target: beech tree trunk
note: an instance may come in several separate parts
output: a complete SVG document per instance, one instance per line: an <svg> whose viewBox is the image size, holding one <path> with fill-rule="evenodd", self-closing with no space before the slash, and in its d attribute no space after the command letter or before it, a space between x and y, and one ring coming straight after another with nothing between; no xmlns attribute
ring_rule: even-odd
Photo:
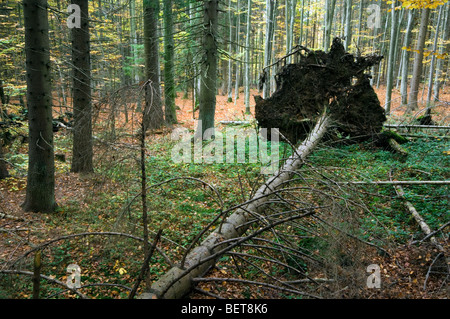
<svg viewBox="0 0 450 319"><path fill-rule="evenodd" d="M214 125L216 101L217 73L218 57L217 28L218 30L218 6L219 0L205 0L204 31L202 43L202 47L204 51L204 60L201 67L201 81L199 101L199 125L195 134L195 138L203 139L205 131L208 129L214 129Z"/></svg>
<svg viewBox="0 0 450 319"><path fill-rule="evenodd" d="M400 88L402 100L402 104L406 106L408 99L407 89L408 81L408 72L409 60L410 56L408 50L404 50L402 56L403 54L402 60L401 83L401 88ZM408 10L408 20L406 32L403 47L409 48L411 42L411 38L412 30L415 14L415 10Z"/></svg>
<svg viewBox="0 0 450 319"><path fill-rule="evenodd" d="M9 176L9 174L6 166L6 162L4 161L4 157L2 145L2 141L0 139L0 180L5 178Z"/></svg>
<svg viewBox="0 0 450 319"><path fill-rule="evenodd" d="M420 26L418 39L416 47L417 52L415 54L414 64L409 99L409 103L406 112L409 113L418 108L418 98L419 88L422 77L424 49L425 45L426 36L428 28L428 24L430 9L424 7L422 10Z"/></svg>
<svg viewBox="0 0 450 319"><path fill-rule="evenodd" d="M389 52L389 56L387 73L386 96L385 105L386 115L389 115L390 111L392 92L393 87L394 67L396 56L397 34L398 20L396 10L395 11L396 2L397 1L393 0L391 7L391 34Z"/></svg>

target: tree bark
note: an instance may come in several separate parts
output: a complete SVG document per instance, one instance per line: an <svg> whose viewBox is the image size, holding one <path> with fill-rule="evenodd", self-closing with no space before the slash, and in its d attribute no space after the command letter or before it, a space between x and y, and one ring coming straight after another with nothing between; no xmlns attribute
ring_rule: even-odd
<svg viewBox="0 0 450 319"><path fill-rule="evenodd" d="M351 44L352 38L352 0L346 0L346 13L345 32L345 38L344 47L346 51L348 51Z"/></svg>
<svg viewBox="0 0 450 319"><path fill-rule="evenodd" d="M430 115L431 110L430 105L431 101L431 97L433 89L432 90L433 84L433 80L436 61L436 56L433 54L432 58L431 63L429 74L428 88L427 95L427 110L425 114ZM440 24L444 6L442 4L439 10L438 18L436 24L434 41L433 46L433 52L437 53L437 48L438 40L440 29Z"/></svg>
<svg viewBox="0 0 450 319"><path fill-rule="evenodd" d="M385 107L386 115L390 115L391 101L393 85L394 68L396 56L397 34L397 29L398 25L397 20L398 20L395 8L396 6L396 2L397 1L393 0L391 7L391 34L389 52L389 56L387 74L386 94Z"/></svg>
<svg viewBox="0 0 450 319"><path fill-rule="evenodd" d="M175 53L174 49L173 26L173 0L164 0L164 55L165 63L164 74L165 112L165 119L168 124L176 124L177 122L175 101L176 95L174 68L174 57Z"/></svg>
<svg viewBox="0 0 450 319"><path fill-rule="evenodd" d="M233 100L232 95L232 81L233 67L233 63L232 59L229 59L228 62L228 86L227 84L228 90L228 98L227 100L230 104ZM229 8L228 14L229 32L229 42L228 49L230 56L232 53L232 44L233 38L232 23L232 19L231 0L229 0L228 4Z"/></svg>
<svg viewBox="0 0 450 319"><path fill-rule="evenodd" d="M26 194L26 198L21 207L26 211L49 213L54 211L56 207L55 196L55 179L52 119L51 70L49 46L47 0L23 0L25 28L25 41L28 115L29 123L29 154Z"/></svg>
<svg viewBox="0 0 450 319"><path fill-rule="evenodd" d="M4 157L2 145L2 140L0 140L0 180L5 178L9 176L9 175L7 168L5 160L4 162Z"/></svg>
<svg viewBox="0 0 450 319"><path fill-rule="evenodd" d="M274 30L274 23L275 15L274 17L275 5L275 0L266 0L266 35L265 39L264 60L264 67L266 67L270 65L272 61L272 53ZM264 99L270 96L270 82L271 75L270 68L265 68L264 70L265 74L264 76L265 78L263 90L263 97Z"/></svg>
<svg viewBox="0 0 450 319"><path fill-rule="evenodd" d="M90 38L89 23L88 0L72 0L72 4L76 4L80 7L81 19L81 28L72 28L72 53L73 75L73 114L74 118L73 135L73 155L71 171L78 173L88 173L93 172L93 149L92 126L92 110L91 93Z"/></svg>
<svg viewBox="0 0 450 319"><path fill-rule="evenodd" d="M408 81L408 72L409 60L410 56L409 51L406 49L403 52L402 62L401 83L400 91L401 91L402 104L406 106L408 99L407 89ZM416 11L413 9L408 11L408 20L406 32L403 46L406 48L409 48L411 41L412 29Z"/></svg>
<svg viewBox="0 0 450 319"><path fill-rule="evenodd" d="M448 9L443 11L446 12L445 16L444 25L443 23L444 33L442 39L443 43L439 50L439 54L442 55L446 52L450 52L450 41L445 44L448 39L450 31L450 15L448 7L450 6L450 4L448 3L445 5ZM437 62L436 67L436 72L434 84L434 100L437 101L439 100L439 95L442 83L444 82L442 78L444 62L445 60L440 58Z"/></svg>
<svg viewBox="0 0 450 319"><path fill-rule="evenodd" d="M251 26L251 13L252 0L248 0L247 13L247 23L245 49L245 70L244 74L245 88L245 112L250 115L250 58L250 48Z"/></svg>
<svg viewBox="0 0 450 319"><path fill-rule="evenodd" d="M217 39L218 15L218 0L205 0L204 31L202 43L202 46L204 50L204 60L201 67L201 81L199 103L199 125L195 134L195 139L203 139L205 131L208 129L214 130L214 125L216 101L217 71L218 46Z"/></svg>
<svg viewBox="0 0 450 319"><path fill-rule="evenodd" d="M423 62L424 50L426 37L428 29L428 24L430 9L424 7L422 10L420 26L418 39L416 47L416 51L415 55L413 71L409 99L409 103L406 112L410 113L418 108L418 98L419 88L422 76Z"/></svg>
<svg viewBox="0 0 450 319"><path fill-rule="evenodd" d="M164 116L162 108L161 94L160 77L159 50L158 24L159 10L159 1L147 0L143 0L144 22L144 36L145 58L145 78L146 82L145 91L145 105L143 118L145 131L152 129L158 129L164 124Z"/></svg>
<svg viewBox="0 0 450 319"><path fill-rule="evenodd" d="M236 58L237 56L236 64L236 68L235 89L235 99L234 104L236 105L239 98L239 93L241 74L241 64L240 59L241 61L240 54L241 51L240 46L240 29L241 23L240 0L237 0L236 11L237 11L236 24Z"/></svg>

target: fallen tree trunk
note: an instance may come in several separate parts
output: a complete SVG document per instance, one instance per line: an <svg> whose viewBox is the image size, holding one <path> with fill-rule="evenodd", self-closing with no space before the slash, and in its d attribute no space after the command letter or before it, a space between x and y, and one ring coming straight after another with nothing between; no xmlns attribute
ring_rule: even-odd
<svg viewBox="0 0 450 319"><path fill-rule="evenodd" d="M405 198L405 194L402 187L399 185L394 185L394 187L398 196L402 198L405 202L405 204L408 208L409 211L416 221L420 227L423 232L427 235L431 234L431 230L430 228L423 218L415 208L414 205ZM431 236L430 241L437 247L440 252L445 253L445 251L443 247L439 244L434 236Z"/></svg>
<svg viewBox="0 0 450 319"><path fill-rule="evenodd" d="M300 168L305 159L314 149L330 126L331 122L330 115L325 111L323 115L318 120L314 128L308 136L295 151L293 155L286 161L282 168L277 171L266 183L259 188L248 205L239 209L226 219L217 230L213 232L186 256L184 263L173 267L157 281L153 283L150 289L139 297L141 299L176 299L181 298L186 295L191 291L193 284L193 279L204 275L214 264L216 258L209 258L218 253L225 253L228 247L232 247L232 240L241 237L252 224L248 222L260 213L264 207L264 205L270 198L270 194L282 184L289 180L297 169Z"/></svg>

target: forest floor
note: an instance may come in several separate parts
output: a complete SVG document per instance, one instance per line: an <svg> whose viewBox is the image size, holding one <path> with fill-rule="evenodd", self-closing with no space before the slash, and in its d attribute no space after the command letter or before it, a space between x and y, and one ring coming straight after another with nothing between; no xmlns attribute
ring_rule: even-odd
<svg viewBox="0 0 450 319"><path fill-rule="evenodd" d="M90 232L118 231L117 225L125 213L122 208L139 189L139 172L129 167L136 164L132 140L128 137L108 147L101 143L96 145L97 174L82 176L70 172L70 139L67 133L59 131L55 151L66 154L68 161L56 163L56 199L60 208L57 214L52 215L25 213L19 208L25 197L26 174L26 145L17 146L18 153L11 160L18 166L11 170L13 176L0 182L0 215L0 229L0 270L9 269L10 263L37 245L68 234ZM337 297L378 298L448 298L447 288L442 288L448 281L430 271L437 250L428 244L410 245L413 234L405 235L389 248L390 257L372 253L368 257L371 263L381 265L383 288L378 290L362 289L355 295L346 294L344 286ZM80 241L76 244L63 241L47 253L43 272L63 282L68 276L61 264L77 261L89 265L90 269L83 272L84 278L91 278L93 282L111 282L115 280L125 285L132 286L140 265L138 256L141 246L136 245L135 250L121 252L118 244L117 251L105 257L101 252L104 242L93 240ZM215 212L208 198L199 193L199 187L185 189L181 188L170 189L169 194L158 195L151 210L160 212L158 216L151 217L153 222L166 230L167 238L187 245L193 229L201 230L202 225L207 224ZM247 189L237 184L238 174L217 166L202 168L191 166L181 168L169 163L166 153L170 153L170 131L163 131L149 137L147 153L149 157L149 183L156 183L175 176L191 176L205 180L215 185L228 196L229 203L239 203L243 197L242 190ZM252 116L244 114L244 100L242 92L236 103L228 103L226 96L217 96L216 121L226 121L252 120ZM0 276L0 298L31 298L30 281L4 278ZM191 100L179 97L177 101L179 125L192 130L197 123L193 117ZM439 125L449 125L450 91L449 86L441 95L441 102L437 104L433 112L433 118ZM398 92L394 91L391 122L410 121L404 117L404 107L400 106ZM242 292L239 285L228 282L223 296L230 298L242 298ZM437 153L450 152L448 140L436 138L432 142ZM187 219L164 214L164 205L176 206ZM448 212L443 211L441 219L431 220L434 230L449 220ZM440 171L438 165L432 171L447 180L449 176L448 165ZM20 265L29 271L33 260L31 255L21 259ZM118 289L108 293L107 298L125 298L127 294ZM247 188L251 188L252 169L237 167L238 172L250 173ZM279 295L250 293L248 297L279 298ZM223 268L211 271L211 277L224 277L226 273ZM172 192L182 190L188 198L174 195L173 202L169 202ZM438 188L438 198L448 196L448 188ZM15 284L16 290L12 292L5 288L10 284L10 280L18 280ZM206 291L214 291L211 282L199 285ZM405 217L409 229L417 229L410 217ZM164 272L166 266L154 270L154 278ZM445 210L447 203L443 201L437 205L436 210ZM377 91L380 101L384 101L384 91L382 87ZM187 229L172 230L173 225L179 223ZM382 203L389 210L393 209L394 203ZM432 174L425 172L420 177L427 180ZM204 298L202 294L194 293L191 298ZM421 157L429 151L420 146ZM254 113L254 103L251 97L251 113ZM354 169L360 169L368 163L361 163ZM405 172L410 173L413 169L409 167L405 166ZM92 297L105 298L100 292ZM66 292L62 295L67 298L74 296ZM448 243L441 241L448 253ZM48 288L48 295L54 292L54 288ZM443 162L448 164L448 155ZM355 154L354 162L359 161Z"/></svg>

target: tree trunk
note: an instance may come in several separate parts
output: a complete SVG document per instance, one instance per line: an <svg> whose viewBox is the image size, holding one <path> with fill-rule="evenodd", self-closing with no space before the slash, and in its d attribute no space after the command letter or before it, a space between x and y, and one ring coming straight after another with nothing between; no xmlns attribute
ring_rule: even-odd
<svg viewBox="0 0 450 319"><path fill-rule="evenodd" d="M296 13L297 0L286 0L285 13L286 35L286 55L290 53L293 47L294 39L294 28ZM289 57L287 61L288 63L292 63L292 57Z"/></svg>
<svg viewBox="0 0 450 319"><path fill-rule="evenodd" d="M91 90L90 53L90 40L89 25L88 0L72 0L72 4L76 4L80 7L81 19L81 28L72 28L72 47L73 81L73 114L74 118L73 135L73 155L71 171L78 173L89 173L93 171L93 152L92 129L92 113Z"/></svg>
<svg viewBox="0 0 450 319"><path fill-rule="evenodd" d="M386 115L390 115L390 110L392 93L393 85L394 69L396 54L395 55L396 50L397 40L397 26L398 28L396 9L395 11L396 2L397 1L393 0L391 8L391 35L389 51L389 56L387 73L386 96L385 105Z"/></svg>
<svg viewBox="0 0 450 319"><path fill-rule="evenodd" d="M228 61L228 86L227 84L228 90L228 102L231 103L233 99L232 98L232 80L233 66L233 62L231 58ZM231 0L229 0L228 6L229 6L228 16L229 30L229 44L228 49L230 56L232 53L232 44L233 38L232 23L232 19Z"/></svg>
<svg viewBox="0 0 450 319"><path fill-rule="evenodd" d="M272 61L272 53L274 30L274 21L275 17L274 14L275 0L266 0L266 33L264 55L264 68L270 65ZM265 78L263 90L263 97L264 99L270 96L270 82L271 75L270 68L265 68Z"/></svg>
<svg viewBox="0 0 450 319"><path fill-rule="evenodd" d="M251 27L251 10L252 0L248 0L247 13L247 23L245 49L245 72L244 76L245 84L245 112L250 115L250 58L250 49Z"/></svg>
<svg viewBox="0 0 450 319"><path fill-rule="evenodd" d="M138 60L137 35L136 32L136 0L130 0L130 35L132 43L131 46L133 66L132 69L132 79L135 83L139 83Z"/></svg>
<svg viewBox="0 0 450 319"><path fill-rule="evenodd" d="M204 31L202 45L204 52L204 61L201 67L201 81L199 103L199 125L195 134L195 139L203 139L205 131L208 129L214 129L214 125L216 101L216 92L218 45L217 40L218 18L218 4L219 0L205 0Z"/></svg>
<svg viewBox="0 0 450 319"><path fill-rule="evenodd" d="M160 128L163 124L164 120L164 116L162 108L160 80L159 48L158 27L159 1L143 0L144 22L144 36L145 58L145 78L147 82L145 89L145 105L143 121L145 130Z"/></svg>
<svg viewBox="0 0 450 319"><path fill-rule="evenodd" d="M240 60L241 60L240 55L240 27L241 23L240 16L241 16L240 9L240 0L237 0L236 11L237 11L236 26L236 58L237 56L236 65L236 69L235 90L235 99L234 104L236 105L239 98L240 76L241 65Z"/></svg>
<svg viewBox="0 0 450 319"><path fill-rule="evenodd" d="M348 50L351 44L352 38L352 0L346 0L346 13L345 32L345 40L344 45L345 51L349 51Z"/></svg>
<svg viewBox="0 0 450 319"><path fill-rule="evenodd" d="M432 91L433 83L433 79L436 61L436 57L433 53L429 74L429 78L427 96L427 110L426 114L430 116L431 109L430 107ZM436 24L434 41L433 46L433 52L437 52L437 47L440 28L441 19L443 11L444 6L442 5L441 4L439 11L438 18Z"/></svg>
<svg viewBox="0 0 450 319"><path fill-rule="evenodd" d="M424 50L425 46L425 42L428 29L428 24L430 9L424 7L422 10L420 26L418 39L416 47L416 50L414 62L409 99L410 100L406 111L408 113L410 113L418 108L418 98L419 88L422 76L423 62Z"/></svg>
<svg viewBox="0 0 450 319"><path fill-rule="evenodd" d="M336 0L327 0L326 3L327 9L325 13L325 22L324 20L325 25L324 42L324 46L323 51L328 52L330 48L331 40L332 21L333 22L335 8Z"/></svg>
<svg viewBox="0 0 450 319"><path fill-rule="evenodd" d="M175 101L176 95L175 81L174 74L174 56L175 52L174 49L173 26L173 0L164 0L164 49L164 55L165 63L164 74L165 110L165 119L168 124L176 124L177 122Z"/></svg>
<svg viewBox="0 0 450 319"><path fill-rule="evenodd" d="M405 105L407 104L408 96L407 97L408 74L409 59L410 57L409 52L406 48L403 52L402 63L401 82L401 86L400 90L401 92L402 104ZM411 44L412 29L416 10L412 10L408 10L408 20L406 32L403 46L408 49Z"/></svg>
<svg viewBox="0 0 450 319"><path fill-rule="evenodd" d="M26 198L21 207L26 211L41 212L48 213L53 212L57 206L55 200L55 179L52 118L51 73L49 46L47 0L23 0L25 28L25 43L27 82L27 96L29 127L29 154L26 194Z"/></svg>
<svg viewBox="0 0 450 319"><path fill-rule="evenodd" d="M445 16L444 25L443 23L444 33L442 39L443 44L439 50L439 54L442 55L446 52L450 52L450 41L445 44L448 39L450 31L450 15L448 7L450 6L450 4L448 3L445 5L448 9L443 11L446 12ZM444 62L445 60L440 58L437 62L436 67L436 72L434 84L434 100L437 101L439 100L439 94L442 82L444 82L442 78Z"/></svg>
<svg viewBox="0 0 450 319"><path fill-rule="evenodd" d="M5 178L9 176L9 175L7 168L5 160L4 162L4 157L2 145L2 140L0 140L0 180Z"/></svg>

